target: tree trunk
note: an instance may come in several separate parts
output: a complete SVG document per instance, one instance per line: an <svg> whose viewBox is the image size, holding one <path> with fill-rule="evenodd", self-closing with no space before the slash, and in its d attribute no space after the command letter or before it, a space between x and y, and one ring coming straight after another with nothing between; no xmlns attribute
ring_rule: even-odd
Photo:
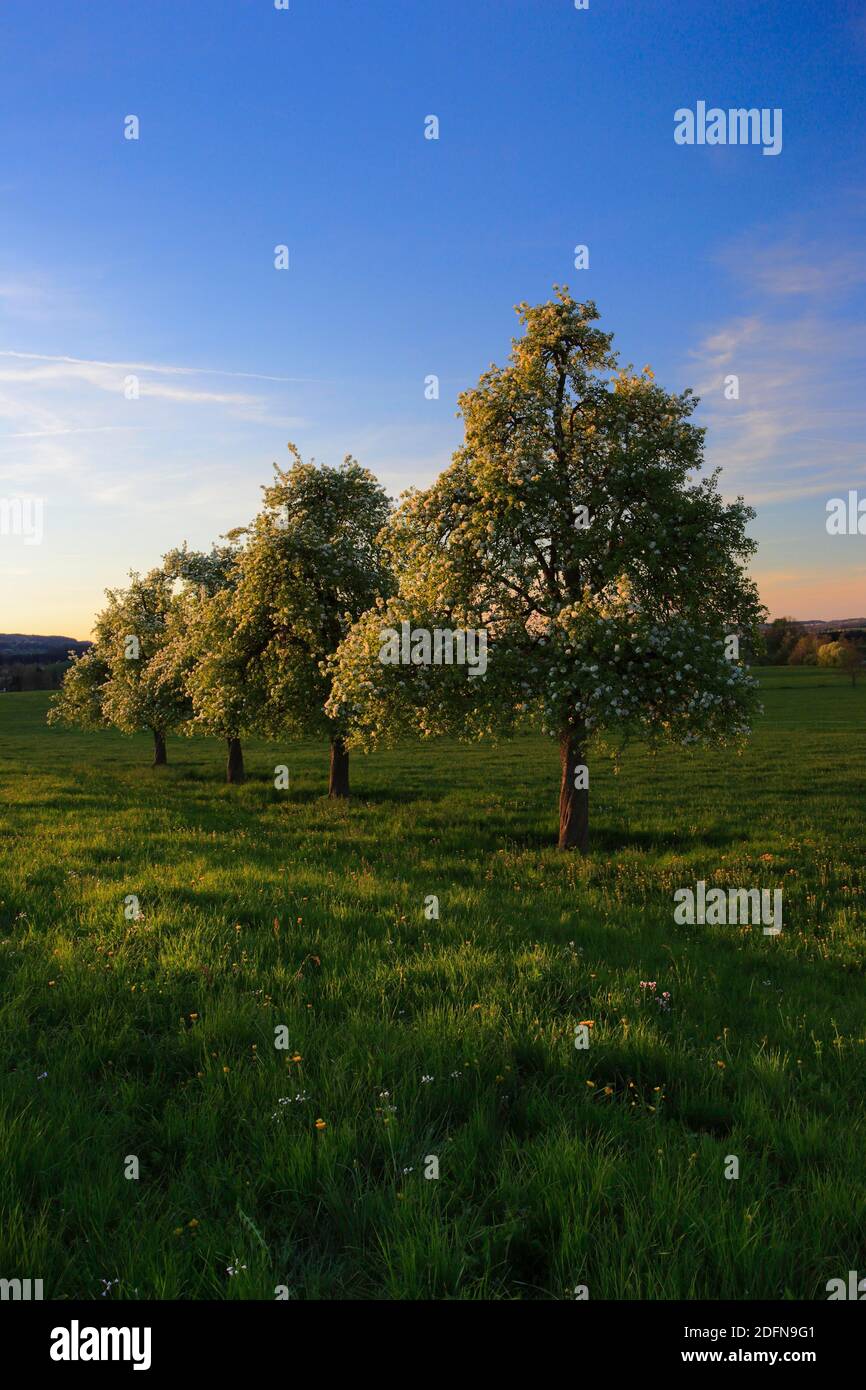
<svg viewBox="0 0 866 1390"><path fill-rule="evenodd" d="M559 849L578 849L581 854L587 854L589 847L589 786L575 786L576 770L585 763L582 745L585 740L585 732L578 730L571 730L561 735L560 740L561 771ZM580 778L580 782L588 782L588 773Z"/></svg>
<svg viewBox="0 0 866 1390"><path fill-rule="evenodd" d="M165 737L163 730L152 729L154 744L154 750L153 767L166 765L167 759Z"/></svg>
<svg viewBox="0 0 866 1390"><path fill-rule="evenodd" d="M227 742L226 782L234 784L244 783L245 777L243 755L241 741L239 737L228 737Z"/></svg>
<svg viewBox="0 0 866 1390"><path fill-rule="evenodd" d="M348 798L350 794L349 785L349 753L342 738L338 737L331 740L330 751L330 763L329 798Z"/></svg>

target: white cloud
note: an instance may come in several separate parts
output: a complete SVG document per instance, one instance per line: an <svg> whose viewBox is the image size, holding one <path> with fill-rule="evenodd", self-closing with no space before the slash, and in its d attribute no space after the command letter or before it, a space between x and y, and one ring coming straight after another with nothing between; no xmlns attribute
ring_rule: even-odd
<svg viewBox="0 0 866 1390"><path fill-rule="evenodd" d="M107 368L114 371L154 373L164 375L222 376L280 383L305 382L315 380L311 378L297 378L278 375L169 364L159 364L135 361L112 361L97 359L85 359L64 355L38 354L7 349L0 351L0 356L25 361L43 362L85 368Z"/></svg>
<svg viewBox="0 0 866 1390"><path fill-rule="evenodd" d="M196 472L206 480L240 433L277 434L284 443L287 429L303 428L306 420L286 409L287 396L297 397L298 387L289 377L128 359L106 360L5 348L0 351L0 479L6 487L40 489L61 506L74 506L89 500L102 507L125 498L145 507L153 494L176 487L174 506L190 481L190 465L179 469L177 459L192 448L197 449ZM127 400L126 387L130 376L138 379L138 398ZM243 381L244 389L220 387L218 380Z"/></svg>
<svg viewBox="0 0 866 1390"><path fill-rule="evenodd" d="M866 363L866 327L847 316L848 297L834 300L832 292L866 280L866 271L854 256L841 252L818 257L815 251L792 239L768 246L763 240L747 255L741 242L735 258L754 308L712 329L692 353L687 374L702 399L698 421L708 426L707 459L711 466L721 465L725 494L743 492L749 502L762 503L828 495L842 484L863 482L866 406L861 389ZM725 399L725 379L734 374L739 380L739 400Z"/></svg>

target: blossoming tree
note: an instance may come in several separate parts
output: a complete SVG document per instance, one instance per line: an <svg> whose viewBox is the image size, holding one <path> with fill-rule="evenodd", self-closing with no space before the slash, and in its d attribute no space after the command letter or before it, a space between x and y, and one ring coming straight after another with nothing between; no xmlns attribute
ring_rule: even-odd
<svg viewBox="0 0 866 1390"><path fill-rule="evenodd" d="M738 658L738 640L756 640L762 609L745 565L755 548L745 531L752 514L740 498L725 503L718 490L718 470L698 481L705 433L689 420L698 401L690 391L670 393L657 384L650 370L619 369L610 335L596 327L597 311L561 289L550 303L517 306L524 329L505 368L493 366L460 399L466 434L450 465L428 490L406 493L383 540L399 589L355 623L336 656L329 714L349 721L349 744L368 747L406 733L500 735L534 712L560 746L559 846L587 852L589 841L589 741L605 733L724 743L746 735L757 689ZM480 679L457 666L387 665L379 659L383 631L408 619L415 626L484 626L489 636L488 673Z"/></svg>
<svg viewBox="0 0 866 1390"><path fill-rule="evenodd" d="M154 663L158 682L168 688L182 691L189 704L188 717L180 727L185 734L205 733L225 740L227 751L226 782L238 784L245 780L242 737L256 731L256 711L261 702L261 693L255 690L253 673L249 669L251 654L239 636L231 617L233 591L240 574L237 545L214 546L209 553L190 551L185 544L163 557L166 574L182 582L181 591L175 596L166 622L166 640Z"/></svg>
<svg viewBox="0 0 866 1390"><path fill-rule="evenodd" d="M107 604L95 621L93 646L72 664L48 714L49 721L77 724L92 728L113 726L128 734L146 730L152 732L154 747L153 766L161 766L167 762L165 734L185 716L185 698L181 689L162 680L155 660L166 642L166 624L172 601L172 578L162 569L155 569L142 576L132 573L127 588L106 590Z"/></svg>
<svg viewBox="0 0 866 1390"><path fill-rule="evenodd" d="M338 469L304 462L295 446L288 446L294 462L287 471L276 467L274 483L263 489L263 508L250 526L230 533L229 539L241 542L237 579L225 608L229 648L243 665L247 716L269 737L326 735L330 743L330 797L349 796L349 753L344 740L345 720L324 711L332 687L328 662L352 624L381 594L391 592L389 575L376 539L391 512L389 500L374 476L349 455ZM200 701L211 681L207 664L194 675ZM213 666L214 688L220 672Z"/></svg>

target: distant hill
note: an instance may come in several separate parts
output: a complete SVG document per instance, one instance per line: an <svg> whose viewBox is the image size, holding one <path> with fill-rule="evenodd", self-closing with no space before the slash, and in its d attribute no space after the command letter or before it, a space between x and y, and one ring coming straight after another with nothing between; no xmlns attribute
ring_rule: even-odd
<svg viewBox="0 0 866 1390"><path fill-rule="evenodd" d="M807 632L815 633L846 630L851 629L866 629L866 617L835 620L810 620L790 619L796 626ZM770 622L762 625L762 630L767 631L771 626Z"/></svg>
<svg viewBox="0 0 866 1390"><path fill-rule="evenodd" d="M70 664L69 653L81 655L91 647L92 643L67 637L20 634L0 634L0 693L58 689Z"/></svg>
<svg viewBox="0 0 866 1390"><path fill-rule="evenodd" d="M842 630L852 628L861 628L866 629L866 617L830 621L818 620L797 620L802 628L811 632L834 630Z"/></svg>
<svg viewBox="0 0 866 1390"><path fill-rule="evenodd" d="M89 649L91 642L78 640L62 636L50 636L0 633L0 663L37 662L51 662L64 660L70 651L80 654Z"/></svg>

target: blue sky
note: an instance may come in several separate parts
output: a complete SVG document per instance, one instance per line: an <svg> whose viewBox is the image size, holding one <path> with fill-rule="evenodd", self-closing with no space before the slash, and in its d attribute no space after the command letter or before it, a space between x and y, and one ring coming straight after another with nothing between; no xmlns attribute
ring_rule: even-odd
<svg viewBox="0 0 866 1390"><path fill-rule="evenodd" d="M461 438L455 396L509 351L518 300L542 301L557 282L596 302L625 362L650 363L663 384L700 391L710 463L722 465L725 493L742 492L758 510L756 575L772 612L825 618L866 614L866 537L826 535L826 500L856 487L864 497L866 9L854 0L726 0L723 5L594 0L581 12L571 0L298 0L281 12L268 0L91 0L79 7L4 0L0 19L0 495L44 498L44 542L0 535L0 630L87 635L104 591L184 538L199 547L250 518L288 439L326 463L353 452L394 494L433 479ZM783 109L783 151L773 158L754 146L677 146L673 112L697 104ZM126 400L122 385L131 373L140 379L140 399ZM740 400L723 398L727 373L740 377ZM573 268L575 245L589 245L590 269ZM289 246L290 269L274 270L275 245ZM425 400L424 378L440 377L440 400ZM425 116L439 117L440 139L424 140ZM140 139L124 139L124 118L139 117Z"/></svg>

